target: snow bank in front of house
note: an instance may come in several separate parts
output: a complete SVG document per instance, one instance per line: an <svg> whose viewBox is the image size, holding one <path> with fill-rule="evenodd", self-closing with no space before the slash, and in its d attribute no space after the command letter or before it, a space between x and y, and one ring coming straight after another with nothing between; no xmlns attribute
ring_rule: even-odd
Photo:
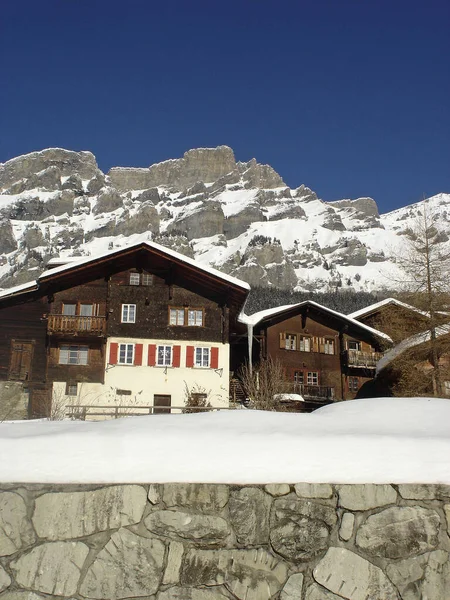
<svg viewBox="0 0 450 600"><path fill-rule="evenodd" d="M0 482L82 483L183 482L248 483L305 482L364 483L450 483L450 399L412 398L380 398L349 401L328 406L310 414L283 413L243 410L196 414L143 416L104 422L17 422L0 424Z"/></svg>

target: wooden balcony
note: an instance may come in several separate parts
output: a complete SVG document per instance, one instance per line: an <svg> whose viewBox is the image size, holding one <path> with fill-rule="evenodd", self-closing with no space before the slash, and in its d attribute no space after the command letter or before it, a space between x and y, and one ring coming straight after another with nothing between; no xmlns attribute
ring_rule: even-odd
<svg viewBox="0 0 450 600"><path fill-rule="evenodd" d="M351 367L370 369L375 369L378 362L384 354L377 352L363 352L355 350L347 350L347 365Z"/></svg>
<svg viewBox="0 0 450 600"><path fill-rule="evenodd" d="M50 334L59 334L77 336L103 336L106 332L106 316L82 316L60 315L49 315L48 318L47 332Z"/></svg>
<svg viewBox="0 0 450 600"><path fill-rule="evenodd" d="M314 385L294 384L294 392L302 396L306 400L325 400L334 401L335 397L335 391L333 387Z"/></svg>

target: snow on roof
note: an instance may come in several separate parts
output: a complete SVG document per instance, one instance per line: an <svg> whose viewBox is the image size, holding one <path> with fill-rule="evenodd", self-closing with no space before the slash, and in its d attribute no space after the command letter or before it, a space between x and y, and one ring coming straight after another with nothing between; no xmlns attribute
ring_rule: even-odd
<svg viewBox="0 0 450 600"><path fill-rule="evenodd" d="M384 355L377 364L377 373L383 369L398 356L407 350L420 344L430 341L431 337L431 331L427 330L414 335L408 338L403 340L398 344L387 352ZM436 327L435 332L437 338L450 333L450 323Z"/></svg>
<svg viewBox="0 0 450 600"><path fill-rule="evenodd" d="M279 314L294 308L309 305L313 306L330 314L338 317L348 322L357 327L365 330L378 337L380 337L392 343L392 339L386 334L373 328L361 323L349 316L319 304L314 301L308 300L296 304L286 305L261 311L249 316L242 313L239 317L239 321L250 326L254 326L268 317Z"/></svg>
<svg viewBox="0 0 450 600"><path fill-rule="evenodd" d="M0 291L0 298L11 296L27 291L31 291L38 288L38 283L35 279L33 281L18 285L17 286Z"/></svg>
<svg viewBox="0 0 450 600"><path fill-rule="evenodd" d="M429 314L411 305L402 302L394 298L388 298L353 312L348 315L351 318L356 319L360 317L374 312L380 308L389 304L394 304L398 306L406 309L411 310L428 318Z"/></svg>
<svg viewBox="0 0 450 600"><path fill-rule="evenodd" d="M312 413L284 413L244 410L196 414L151 415L99 422L53 421L0 422L0 481L31 483L92 483L193 482L251 484L262 483L328 482L333 483L450 483L450 403L448 399L424 398L376 398L341 402L320 409Z"/></svg>
<svg viewBox="0 0 450 600"><path fill-rule="evenodd" d="M201 265L195 260L185 256L175 251L154 242L146 241L144 242L140 241L122 248L117 248L95 256L84 257L69 263L48 270L41 274L40 279L44 279L58 273L64 272L73 268L93 262L99 259L105 258L143 245L148 247L149 251L153 249L161 252L180 261L193 266L200 270L211 274L221 279L246 290L250 290L249 284L227 274L221 272L211 267Z"/></svg>

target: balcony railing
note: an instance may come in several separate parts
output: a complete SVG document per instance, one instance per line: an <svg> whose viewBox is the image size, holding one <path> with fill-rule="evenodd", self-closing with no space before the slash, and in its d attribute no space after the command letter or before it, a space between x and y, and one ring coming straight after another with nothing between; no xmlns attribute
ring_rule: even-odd
<svg viewBox="0 0 450 600"><path fill-rule="evenodd" d="M382 358L383 354L378 352L365 352L354 350L347 350L347 363L349 366L363 368L369 368L373 369L376 368L377 362Z"/></svg>
<svg viewBox="0 0 450 600"><path fill-rule="evenodd" d="M48 315L48 325L47 327L48 333L56 333L74 335L102 335L106 333L106 316L83 316L61 315Z"/></svg>
<svg viewBox="0 0 450 600"><path fill-rule="evenodd" d="M294 393L300 394L305 400L318 399L335 400L335 392L333 387L314 385L294 384Z"/></svg>

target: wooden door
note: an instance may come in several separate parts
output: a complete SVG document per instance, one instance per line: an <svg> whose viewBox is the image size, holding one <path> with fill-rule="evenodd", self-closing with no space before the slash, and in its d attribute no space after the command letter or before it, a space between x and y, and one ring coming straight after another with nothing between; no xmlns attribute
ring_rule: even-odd
<svg viewBox="0 0 450 600"><path fill-rule="evenodd" d="M154 395L154 403L153 414L171 413L171 395Z"/></svg>
<svg viewBox="0 0 450 600"><path fill-rule="evenodd" d="M33 350L33 342L24 342L13 340L11 347L11 352L9 376L9 380L23 381L27 381L31 379L31 370Z"/></svg>

